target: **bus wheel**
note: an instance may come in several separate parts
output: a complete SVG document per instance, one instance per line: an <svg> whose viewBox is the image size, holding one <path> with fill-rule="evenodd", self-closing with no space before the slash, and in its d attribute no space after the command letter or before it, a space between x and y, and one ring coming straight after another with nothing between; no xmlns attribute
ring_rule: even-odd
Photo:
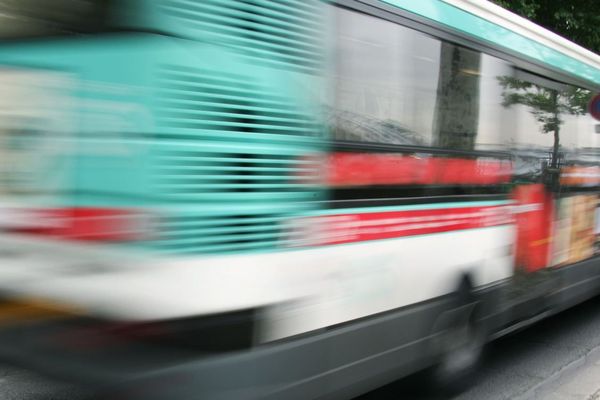
<svg viewBox="0 0 600 400"><path fill-rule="evenodd" d="M467 388L483 355L483 349L486 342L486 334L482 324L478 322L476 314L477 302L472 301L451 311L448 323L441 333L437 342L438 357L436 365L432 368L431 375L435 388L447 394L455 394Z"/></svg>

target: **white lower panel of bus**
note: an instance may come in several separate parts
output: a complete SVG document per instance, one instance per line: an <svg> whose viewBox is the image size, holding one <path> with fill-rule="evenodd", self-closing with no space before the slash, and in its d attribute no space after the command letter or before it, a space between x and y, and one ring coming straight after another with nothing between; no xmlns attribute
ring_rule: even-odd
<svg viewBox="0 0 600 400"><path fill-rule="evenodd" d="M514 241L514 225L498 226L392 239L263 254L168 259L136 257L127 258L115 253L105 253L94 248L28 239L0 238L0 290L13 295L46 299L83 310L87 313L123 320L150 320L179 318L261 307L267 307L267 323L263 326L262 339L270 340L309 331L420 302L452 292L457 288L461 273L468 272L478 288L511 277L513 270L512 245Z"/></svg>
<svg viewBox="0 0 600 400"><path fill-rule="evenodd" d="M323 252L320 264L304 267L322 269L328 271L320 281L321 287L311 295L297 301L282 304L269 310L270 324L262 331L264 340L277 339L321 328L432 299L455 291L458 287L462 273L468 273L477 287L488 286L512 276L514 258L511 251L514 240L514 227L505 225L497 227L467 230L371 242L330 248Z"/></svg>

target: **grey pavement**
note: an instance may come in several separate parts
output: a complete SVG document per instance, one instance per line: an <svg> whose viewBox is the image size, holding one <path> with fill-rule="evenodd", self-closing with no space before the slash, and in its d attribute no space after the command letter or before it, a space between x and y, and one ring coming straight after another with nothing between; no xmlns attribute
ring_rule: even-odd
<svg viewBox="0 0 600 400"><path fill-rule="evenodd" d="M20 369L4 366L0 366L0 400L75 400L81 398L80 392L72 386L66 384L58 383L35 374Z"/></svg>
<svg viewBox="0 0 600 400"><path fill-rule="evenodd" d="M544 385L533 393L532 398L548 400L600 400L600 350L597 349L581 359L581 361L563 373L554 381Z"/></svg>
<svg viewBox="0 0 600 400"><path fill-rule="evenodd" d="M594 361L600 347L600 298L595 298L588 302L559 314L521 332L500 340L492 345L487 358L480 369L475 386L455 400L523 400L538 399L545 400L550 392L552 385L570 375L577 384L580 380L575 373L588 362ZM591 394L598 388L594 388Z"/></svg>

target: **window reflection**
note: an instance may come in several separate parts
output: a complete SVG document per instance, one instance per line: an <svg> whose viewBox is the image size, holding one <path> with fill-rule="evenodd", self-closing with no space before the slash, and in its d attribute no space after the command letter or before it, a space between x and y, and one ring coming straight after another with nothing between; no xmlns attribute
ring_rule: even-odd
<svg viewBox="0 0 600 400"><path fill-rule="evenodd" d="M561 163L597 159L600 135L596 135L593 119L586 112L591 94L588 90L554 81L516 68L509 63L498 58L437 39L386 20L336 8L337 30L336 67L333 79L335 97L327 109L332 139L400 145L431 146L445 149L469 151L493 150L512 153L517 181L540 181L545 169L558 167Z"/></svg>
<svg viewBox="0 0 600 400"><path fill-rule="evenodd" d="M591 129L582 129L591 118L587 115L587 105L591 96L591 92L585 89L558 83L517 71L517 75L526 77L499 76L498 81L503 89L503 107L514 109L515 114L519 115L520 140L513 152L517 155L526 151L538 153L535 158L544 160L539 169L534 175L541 175L548 171L553 174L552 183L557 186L558 169L569 160L576 161L581 148L594 139Z"/></svg>
<svg viewBox="0 0 600 400"><path fill-rule="evenodd" d="M433 116L435 107L440 54L440 42L419 33L387 21L338 9L337 67L335 79L335 105L331 108L330 119L334 139L409 145L432 145Z"/></svg>
<svg viewBox="0 0 600 400"><path fill-rule="evenodd" d="M481 70L480 71L481 60L480 53L473 51L448 43L443 42L441 48L441 52L439 68L439 76L436 103L436 113L434 119L434 133L436 140L435 144L440 147L464 150L474 150L478 132L480 80Z"/></svg>

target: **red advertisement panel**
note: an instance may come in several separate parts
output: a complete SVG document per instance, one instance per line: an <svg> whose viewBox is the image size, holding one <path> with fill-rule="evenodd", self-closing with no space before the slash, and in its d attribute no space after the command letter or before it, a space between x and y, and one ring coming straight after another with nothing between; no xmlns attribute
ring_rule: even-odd
<svg viewBox="0 0 600 400"><path fill-rule="evenodd" d="M516 202L515 213L517 224L517 233L516 266L522 268L528 272L533 272L546 267L550 264L550 250L552 231L553 211L553 200L551 195L546 192L544 185L541 184L519 185L514 191L514 198Z"/></svg>

